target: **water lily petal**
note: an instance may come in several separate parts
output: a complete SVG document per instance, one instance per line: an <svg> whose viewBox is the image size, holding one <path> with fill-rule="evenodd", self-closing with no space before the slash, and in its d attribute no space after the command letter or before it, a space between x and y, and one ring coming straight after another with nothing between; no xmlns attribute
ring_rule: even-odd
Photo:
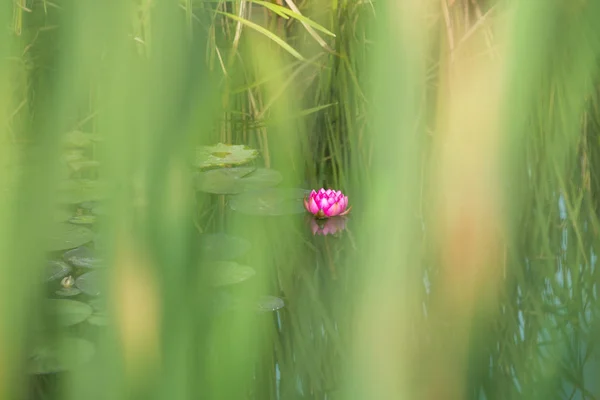
<svg viewBox="0 0 600 400"><path fill-rule="evenodd" d="M316 203L314 198L311 198L309 202L309 212L313 213L311 214L316 214L319 210L319 208L317 204Z"/></svg>
<svg viewBox="0 0 600 400"><path fill-rule="evenodd" d="M334 203L328 210L324 210L326 216L330 217L338 215L341 212L340 208L339 203Z"/></svg>
<svg viewBox="0 0 600 400"><path fill-rule="evenodd" d="M319 203L319 207L324 210L327 209L329 209L329 204L327 198L321 198L320 202Z"/></svg>

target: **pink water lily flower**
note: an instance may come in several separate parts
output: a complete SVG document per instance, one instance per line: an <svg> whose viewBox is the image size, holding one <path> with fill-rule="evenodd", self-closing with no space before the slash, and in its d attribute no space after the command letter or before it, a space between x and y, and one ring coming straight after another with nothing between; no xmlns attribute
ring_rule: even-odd
<svg viewBox="0 0 600 400"><path fill-rule="evenodd" d="M306 210L318 218L327 218L339 215L345 215L351 210L348 207L348 197L343 195L342 191L336 191L329 189L326 190L322 188L317 192L312 190L309 196L303 200Z"/></svg>

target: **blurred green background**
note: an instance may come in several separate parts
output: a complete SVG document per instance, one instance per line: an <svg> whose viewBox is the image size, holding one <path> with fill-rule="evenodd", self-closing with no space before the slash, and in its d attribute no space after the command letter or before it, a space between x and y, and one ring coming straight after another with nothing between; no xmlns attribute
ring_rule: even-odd
<svg viewBox="0 0 600 400"><path fill-rule="evenodd" d="M600 55L599 0L544 1L532 0L105 0L12 0L0 6L0 220L0 399L599 399L597 249L599 245L600 135ZM344 191L353 207L349 216L317 221L303 209L303 197L322 187Z"/></svg>

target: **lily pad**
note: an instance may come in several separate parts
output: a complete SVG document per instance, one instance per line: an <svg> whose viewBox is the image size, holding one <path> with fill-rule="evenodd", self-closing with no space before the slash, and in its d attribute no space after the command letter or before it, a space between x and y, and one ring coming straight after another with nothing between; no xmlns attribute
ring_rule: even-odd
<svg viewBox="0 0 600 400"><path fill-rule="evenodd" d="M97 296L101 294L101 280L102 276L96 271L92 271L84 274L80 276L76 279L75 286L81 290L84 293L91 296Z"/></svg>
<svg viewBox="0 0 600 400"><path fill-rule="evenodd" d="M72 131L65 134L63 138L63 145L68 148L85 148L91 146L95 142L97 142L101 140L100 136L96 134L91 133L87 133L79 131Z"/></svg>
<svg viewBox="0 0 600 400"><path fill-rule="evenodd" d="M212 263L210 267L213 271L211 283L215 286L222 286L240 283L249 279L255 275L255 270L248 266L239 264L231 261L219 261Z"/></svg>
<svg viewBox="0 0 600 400"><path fill-rule="evenodd" d="M93 325L100 326L107 326L108 324L108 317L105 313L101 312L98 312L94 314L86 321L89 323Z"/></svg>
<svg viewBox="0 0 600 400"><path fill-rule="evenodd" d="M273 296L263 296L258 300L257 305L259 311L275 311L284 307L285 303L281 298Z"/></svg>
<svg viewBox="0 0 600 400"><path fill-rule="evenodd" d="M87 201L85 202L81 202L83 203L79 204L79 207L85 210L91 210L101 204L96 201Z"/></svg>
<svg viewBox="0 0 600 400"><path fill-rule="evenodd" d="M107 309L106 308L106 300L107 299L99 297L101 298L94 298L89 300L88 303L93 309L96 312L102 312Z"/></svg>
<svg viewBox="0 0 600 400"><path fill-rule="evenodd" d="M97 217L93 215L79 215L71 217L68 221L69 223L77 225L91 225L95 223Z"/></svg>
<svg viewBox="0 0 600 400"><path fill-rule="evenodd" d="M274 186L280 183L283 179L281 174L277 171L270 169L259 168L259 169L240 167L242 168L233 168L215 169L200 173L197 178L196 185L197 189L204 192L215 194L236 194L252 190L256 190Z"/></svg>
<svg viewBox="0 0 600 400"><path fill-rule="evenodd" d="M88 268L90 269L104 267L103 260L96 257L95 255L95 251L87 247L83 246L68 251L63 254L63 259L72 265L79 268Z"/></svg>
<svg viewBox="0 0 600 400"><path fill-rule="evenodd" d="M95 353L95 346L90 342L84 339L78 338L59 337L55 343L37 344L32 350L28 362L28 369L30 374L47 374L68 371L85 364L92 358Z"/></svg>
<svg viewBox="0 0 600 400"><path fill-rule="evenodd" d="M94 207L92 210L91 209L93 215L98 216L102 216L107 215L107 208L104 206L100 206L102 205Z"/></svg>
<svg viewBox="0 0 600 400"><path fill-rule="evenodd" d="M93 311L91 306L85 303L73 300L63 299L47 299L47 309L50 317L54 319L57 324L64 327L78 324L84 321L92 315Z"/></svg>
<svg viewBox="0 0 600 400"><path fill-rule="evenodd" d="M64 181L59 185L58 196L58 202L62 204L77 204L100 200L107 198L107 186L96 180L80 179L70 179Z"/></svg>
<svg viewBox="0 0 600 400"><path fill-rule="evenodd" d="M242 165L248 163L253 160L258 156L258 151L247 147L243 145L231 145L220 143L213 146L203 146L198 148L196 152L195 166L202 169L209 168Z"/></svg>
<svg viewBox="0 0 600 400"><path fill-rule="evenodd" d="M53 221L56 223L64 222L69 220L73 215L73 211L63 208L59 208L53 211Z"/></svg>
<svg viewBox="0 0 600 400"><path fill-rule="evenodd" d="M47 280L48 282L58 280L63 278L69 275L72 269L71 266L61 261L56 261L52 260L47 262L46 266Z"/></svg>
<svg viewBox="0 0 600 400"><path fill-rule="evenodd" d="M271 188L263 190L247 192L234 196L229 202L230 207L234 210L245 214L261 216L276 216L300 213L305 212L303 200L308 191L301 189L289 189Z"/></svg>
<svg viewBox="0 0 600 400"><path fill-rule="evenodd" d="M56 251L65 250L78 247L93 240L95 234L90 229L83 227L67 223L61 223L55 225L49 238L47 244L47 251Z"/></svg>
<svg viewBox="0 0 600 400"><path fill-rule="evenodd" d="M56 291L56 295L64 297L70 297L78 295L82 293L80 289L73 287L69 287L71 288L62 288Z"/></svg>
<svg viewBox="0 0 600 400"><path fill-rule="evenodd" d="M250 249L251 245L247 240L222 233L215 234L204 234L200 235L199 247L200 247L204 259L213 261L220 260L232 260L242 256Z"/></svg>

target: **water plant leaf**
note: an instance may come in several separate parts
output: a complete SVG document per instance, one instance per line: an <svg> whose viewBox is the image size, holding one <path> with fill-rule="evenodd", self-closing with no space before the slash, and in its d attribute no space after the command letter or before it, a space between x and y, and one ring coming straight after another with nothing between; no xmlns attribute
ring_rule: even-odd
<svg viewBox="0 0 600 400"><path fill-rule="evenodd" d="M78 295L82 293L80 289L73 287L69 287L71 288L62 288L56 291L56 295L64 297L70 297Z"/></svg>
<svg viewBox="0 0 600 400"><path fill-rule="evenodd" d="M47 241L47 251L57 251L71 249L80 246L93 240L95 234L89 229L84 227L66 223L59 223L54 226Z"/></svg>
<svg viewBox="0 0 600 400"><path fill-rule="evenodd" d="M200 169L230 166L242 165L250 162L258 156L258 151L243 145L232 145L219 143L213 146L202 146L197 149L196 152L195 166Z"/></svg>
<svg viewBox="0 0 600 400"><path fill-rule="evenodd" d="M28 371L32 374L47 374L68 371L83 365L89 361L95 353L95 348L94 344L87 340L79 338L72 338L61 336L53 343L42 343L38 344L32 348L28 362Z"/></svg>
<svg viewBox="0 0 600 400"><path fill-rule="evenodd" d="M97 271L94 271L83 274L77 278L74 285L84 293L91 296L97 296L101 294L101 281L102 277Z"/></svg>
<svg viewBox="0 0 600 400"><path fill-rule="evenodd" d="M93 325L100 326L107 326L109 321L108 316L103 312L96 312L89 318L88 318L87 322Z"/></svg>
<svg viewBox="0 0 600 400"><path fill-rule="evenodd" d="M247 192L234 196L229 202L230 207L234 210L245 214L261 216L276 216L306 212L303 205L303 200L308 191L301 189L291 189L271 188L263 190Z"/></svg>
<svg viewBox="0 0 600 400"><path fill-rule="evenodd" d="M233 14L222 12L217 10L216 13L224 15L239 22L260 33L264 35L280 46L294 57L302 61L306 61L303 56L277 35L263 27L257 24Z"/></svg>
<svg viewBox="0 0 600 400"><path fill-rule="evenodd" d="M215 286L222 286L240 283L249 279L255 275L255 270L249 266L243 265L230 261L218 261L210 264L210 268L212 269L212 274L211 283Z"/></svg>
<svg viewBox="0 0 600 400"><path fill-rule="evenodd" d="M68 165L70 169L74 172L78 172L82 170L88 169L92 169L100 167L100 162L94 160L82 159L80 160L76 160L68 162Z"/></svg>
<svg viewBox="0 0 600 400"><path fill-rule="evenodd" d="M217 233L215 234L204 234L200 235L199 245L203 258L203 259L212 261L221 260L227 261L235 259L242 256L250 249L251 245L247 240L222 233Z"/></svg>
<svg viewBox="0 0 600 400"><path fill-rule="evenodd" d="M259 311L275 311L284 307L285 304L282 298L268 295L260 298L257 303L257 307Z"/></svg>
<svg viewBox="0 0 600 400"><path fill-rule="evenodd" d="M64 262L55 260L47 261L46 268L46 274L48 282L58 280L63 278L69 275L72 269L72 267Z"/></svg>
<svg viewBox="0 0 600 400"><path fill-rule="evenodd" d="M85 246L82 246L68 251L63 254L63 259L67 262L76 267L81 268L87 268L91 269L96 268L100 268L104 266L103 260L96 257L95 251Z"/></svg>
<svg viewBox="0 0 600 400"><path fill-rule="evenodd" d="M73 215L72 211L65 208L58 208L54 210L53 215L53 221L56 223L65 222L69 220Z"/></svg>
<svg viewBox="0 0 600 400"><path fill-rule="evenodd" d="M85 303L78 301L66 299L47 299L46 302L47 310L51 319L52 317L58 325L63 327L75 325L85 321L88 317L92 315L93 311L91 306Z"/></svg>
<svg viewBox="0 0 600 400"><path fill-rule="evenodd" d="M79 207L85 210L91 210L101 204L96 201L87 201L85 202L81 202L83 203L79 204Z"/></svg>
<svg viewBox="0 0 600 400"><path fill-rule="evenodd" d="M196 182L198 190L209 193L216 194L237 194L247 191L260 189L274 186L280 183L283 178L279 172L271 169L257 168L259 169L241 168L226 168L206 171L199 174Z"/></svg>
<svg viewBox="0 0 600 400"><path fill-rule="evenodd" d="M69 223L77 225L92 225L96 222L96 218L98 218L94 215L78 215L71 217L68 221Z"/></svg>
<svg viewBox="0 0 600 400"><path fill-rule="evenodd" d="M101 137L99 135L91 133L87 133L79 131L72 131L65 134L62 141L63 145L68 148L85 148L89 147L95 143L101 141Z"/></svg>
<svg viewBox="0 0 600 400"><path fill-rule="evenodd" d="M69 179L61 182L58 189L58 202L61 204L77 204L94 201L101 200L106 198L107 190L106 186L97 180L81 179Z"/></svg>

